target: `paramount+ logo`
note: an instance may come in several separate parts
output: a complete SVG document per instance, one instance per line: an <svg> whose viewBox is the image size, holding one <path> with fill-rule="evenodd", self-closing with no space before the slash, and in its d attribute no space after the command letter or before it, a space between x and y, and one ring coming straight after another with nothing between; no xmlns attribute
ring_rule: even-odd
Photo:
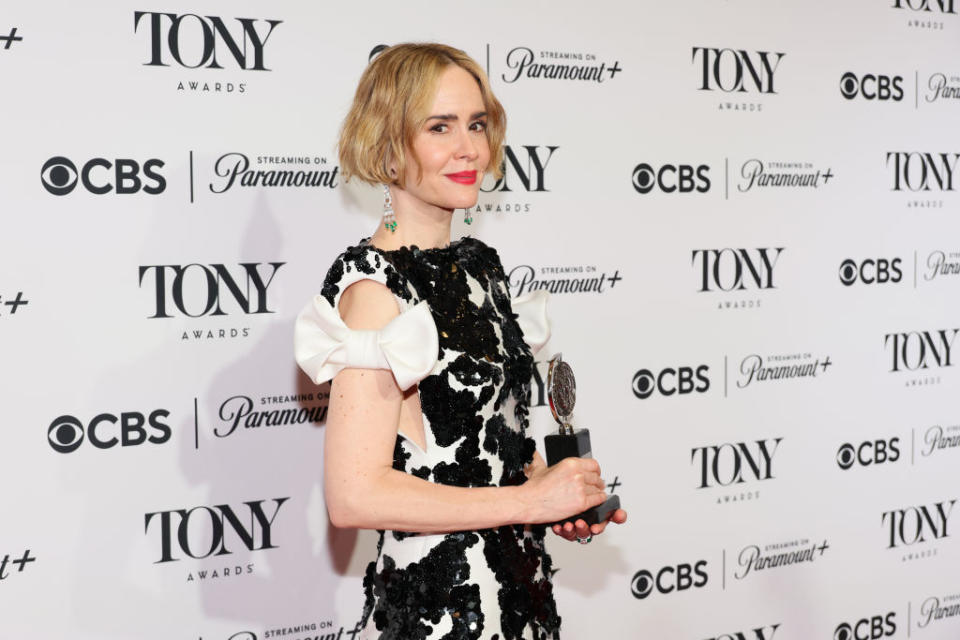
<svg viewBox="0 0 960 640"><path fill-rule="evenodd" d="M843 622L836 627L833 636L833 640L877 640L894 635L897 629L895 612L890 612L885 615L875 615L869 618L864 618L852 623Z"/></svg>
<svg viewBox="0 0 960 640"><path fill-rule="evenodd" d="M171 438L172 431L167 421L171 412L165 409L157 409L146 415L140 412L124 412L117 415L109 413L102 413L95 416L86 424L74 416L66 415L61 416L52 421L48 428L48 442L54 451L65 454L74 452L87 440L93 447L103 450L118 446L127 447L140 445L148 442L154 444L163 444Z"/></svg>
<svg viewBox="0 0 960 640"><path fill-rule="evenodd" d="M668 367L656 372L646 369L639 370L634 376L632 382L632 391L637 399L647 399L655 393L665 396L684 395L695 393L704 393L710 389L710 381L708 377L709 366L703 364L695 367L682 366L678 367Z"/></svg>
<svg viewBox="0 0 960 640"><path fill-rule="evenodd" d="M692 588L702 588L708 583L707 560L700 560L693 564L687 563L665 566L655 572L648 570L639 570L633 577L631 583L631 591L635 598L643 600L655 592L664 595L676 592L685 591Z"/></svg>
<svg viewBox="0 0 960 640"><path fill-rule="evenodd" d="M852 72L845 72L841 78L840 85L841 94L848 100L853 100L860 97L870 101L893 101L898 102L902 100L904 95L902 87L903 78L899 76L890 76L875 74L866 74L859 76Z"/></svg>
<svg viewBox="0 0 960 640"><path fill-rule="evenodd" d="M710 190L711 184L709 173L710 167L705 164L696 165L688 164L665 164L657 168L647 163L640 163L633 169L632 180L633 187L639 194L647 194L655 190L665 193L705 193Z"/></svg>
<svg viewBox="0 0 960 640"><path fill-rule="evenodd" d="M41 169L41 182L46 191L53 195L64 196L73 192L79 184L88 192L97 195L113 193L120 195L136 194L141 192L155 196L165 191L167 183L165 177L158 171L165 165L164 161L157 159L151 159L141 162L131 159L116 159L94 158L82 164L79 169L74 162L64 156L55 156L46 161Z"/></svg>

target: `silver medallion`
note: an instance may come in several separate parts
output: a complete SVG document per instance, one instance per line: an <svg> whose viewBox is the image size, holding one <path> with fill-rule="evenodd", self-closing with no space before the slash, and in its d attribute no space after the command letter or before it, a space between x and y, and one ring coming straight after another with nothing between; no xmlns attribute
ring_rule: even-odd
<svg viewBox="0 0 960 640"><path fill-rule="evenodd" d="M569 421L576 402L576 382L572 369L568 363L562 360L562 354L558 354L549 361L549 365L546 385L550 409L555 419L560 426L560 433L573 433L573 428Z"/></svg>

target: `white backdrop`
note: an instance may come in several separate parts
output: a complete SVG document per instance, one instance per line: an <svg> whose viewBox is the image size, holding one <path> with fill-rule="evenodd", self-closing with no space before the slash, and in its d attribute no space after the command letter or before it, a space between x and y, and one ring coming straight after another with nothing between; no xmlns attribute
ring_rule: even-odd
<svg viewBox="0 0 960 640"><path fill-rule="evenodd" d="M487 179L472 226L454 225L498 248L515 294L532 286L552 287L553 338L542 354L562 351L578 373L577 425L592 429L595 454L631 518L585 547L552 540L563 638L779 639L960 638L957 517L960 416L956 406L959 236L960 4L952 0L518 3L466 6L429 3L165 2L159 5L57 2L11 4L0 15L3 249L0 253L0 342L4 419L0 435L0 638L132 638L232 640L349 638L362 609L362 571L374 552L375 534L334 529L321 498L324 393L299 374L291 355L292 321L338 252L374 230L381 208L378 190L339 180L334 140L358 79L376 45L433 39L461 47L486 67L509 118L505 184ZM532 413L538 443L553 425L543 402ZM316 172L279 186L277 170Z"/></svg>

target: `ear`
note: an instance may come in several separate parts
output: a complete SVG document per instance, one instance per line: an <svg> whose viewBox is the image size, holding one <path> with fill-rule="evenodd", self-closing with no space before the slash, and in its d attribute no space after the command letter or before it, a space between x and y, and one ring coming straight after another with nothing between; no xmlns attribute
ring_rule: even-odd
<svg viewBox="0 0 960 640"><path fill-rule="evenodd" d="M398 171L396 161L392 158L392 154L388 152L386 157L384 158L383 163L384 170L391 179L391 183L395 185L398 175Z"/></svg>

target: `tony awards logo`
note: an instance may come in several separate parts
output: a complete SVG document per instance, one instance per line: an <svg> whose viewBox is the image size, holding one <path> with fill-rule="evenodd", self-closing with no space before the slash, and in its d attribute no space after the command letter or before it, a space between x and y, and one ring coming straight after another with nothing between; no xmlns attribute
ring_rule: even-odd
<svg viewBox="0 0 960 640"><path fill-rule="evenodd" d="M574 429L569 420L572 414L576 399L576 382L570 365L563 361L560 353L549 361L547 384L547 395L552 414L560 427L559 433L552 434L545 436L545 447L548 466L553 465L568 457L592 457L589 429ZM589 525L605 522L613 512L620 507L619 496L612 495L604 502L574 517L569 518L570 522L581 518Z"/></svg>

